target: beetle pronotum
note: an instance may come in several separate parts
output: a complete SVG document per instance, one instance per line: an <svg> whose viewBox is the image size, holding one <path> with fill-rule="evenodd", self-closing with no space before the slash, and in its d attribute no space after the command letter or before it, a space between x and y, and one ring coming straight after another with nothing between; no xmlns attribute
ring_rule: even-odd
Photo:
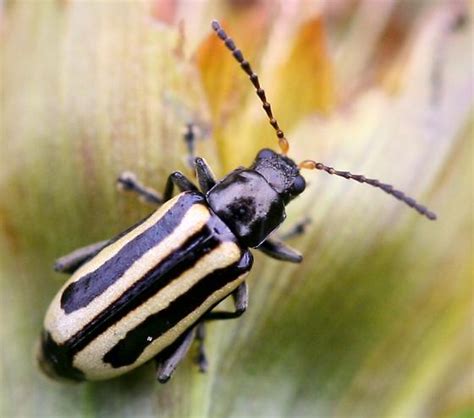
<svg viewBox="0 0 474 418"><path fill-rule="evenodd" d="M195 158L195 167L199 189L180 172L174 172L168 178L163 195L141 185L133 174L125 173L117 180L123 188L133 191L150 202L161 206L147 218L110 240L87 246L57 260L55 267L57 271L73 273L52 301L45 318L38 357L42 369L50 376L74 380L97 380L118 376L152 359L157 362L157 380L166 382L187 352L194 338L199 340L199 365L202 371L208 367L203 345L205 321L236 318L247 309L247 287L244 279L252 266L253 258L249 248L255 248L276 259L297 263L302 262L302 255L269 235L285 220L285 206L305 190L305 181L299 169L315 169L377 187L405 203L430 219L437 217L426 208L391 186L363 176L337 170L309 159L297 164L287 156L289 144L273 113L257 75L218 23L214 20L212 27L248 76L254 87L278 139L280 153L267 149L260 150L250 168L237 168L217 182L203 158ZM235 310L230 312L212 309L230 294L234 297ZM174 185L182 192L173 198Z"/></svg>

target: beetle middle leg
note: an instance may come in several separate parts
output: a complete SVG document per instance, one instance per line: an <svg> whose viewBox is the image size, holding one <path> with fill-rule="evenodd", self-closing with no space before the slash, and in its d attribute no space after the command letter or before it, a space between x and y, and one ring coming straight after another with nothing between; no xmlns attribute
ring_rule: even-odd
<svg viewBox="0 0 474 418"><path fill-rule="evenodd" d="M61 257L56 260L53 267L55 271L63 273L71 274L96 255L104 248L119 239L137 226L140 222L125 230L111 239L98 242L79 248Z"/></svg>
<svg viewBox="0 0 474 418"><path fill-rule="evenodd" d="M117 182L121 188L128 191L132 191L136 193L145 201L156 205L160 205L172 197L175 185L182 191L193 191L197 189L181 172L174 172L168 177L164 192L162 197L154 190L141 184L133 173L129 172L124 172L118 177ZM71 274L82 265L98 253L105 247L110 244L113 240L106 240L88 245L75 250L68 254L59 258L55 262L54 267L54 271ZM116 239L124 233L115 238Z"/></svg>
<svg viewBox="0 0 474 418"><path fill-rule="evenodd" d="M163 195L161 195L153 189L145 186L139 181L134 173L128 172L122 173L117 179L117 184L122 190L134 192L144 201L155 205L160 205L173 197L174 186L176 186L182 191L196 191L197 189L190 180L188 180L181 172L177 171L168 176Z"/></svg>
<svg viewBox="0 0 474 418"><path fill-rule="evenodd" d="M145 202L156 205L162 204L162 199L160 195L153 189L145 186L140 182L135 174L131 172L128 171L121 173L117 180L117 185L121 190L134 192Z"/></svg>
<svg viewBox="0 0 474 418"><path fill-rule="evenodd" d="M233 291L232 296L234 300L235 311L211 311L204 315L202 319L203 321L216 320L221 320L232 319L240 317L246 310L248 306L248 287L246 283L247 282L243 282Z"/></svg>

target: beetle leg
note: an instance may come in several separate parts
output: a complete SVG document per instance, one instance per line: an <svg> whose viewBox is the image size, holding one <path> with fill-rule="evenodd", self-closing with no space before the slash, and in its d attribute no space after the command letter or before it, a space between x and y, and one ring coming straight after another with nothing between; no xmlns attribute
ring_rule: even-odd
<svg viewBox="0 0 474 418"><path fill-rule="evenodd" d="M211 169L204 159L199 157L194 159L194 163L197 177L200 188L203 193L207 193L216 183L216 180L213 174Z"/></svg>
<svg viewBox="0 0 474 418"><path fill-rule="evenodd" d="M118 186L123 190L135 192L144 201L155 205L159 205L170 199L173 195L174 186L176 185L181 191L193 191L197 189L183 174L177 171L172 173L168 178L166 183L164 192L162 196L152 188L146 187L138 180L135 174L127 171L122 173L118 178L117 181Z"/></svg>
<svg viewBox="0 0 474 418"><path fill-rule="evenodd" d="M134 174L129 172L123 172L117 180L118 185L125 190L137 193L141 198L150 203L158 205L168 200L172 197L174 184L182 191L198 190L181 172L174 172L169 176L165 187L165 191L162 198L157 192L150 188L145 187L139 182ZM68 254L57 259L54 264L54 271L71 274L87 261L97 254L106 246L112 242L112 240L105 240L78 249Z"/></svg>
<svg viewBox="0 0 474 418"><path fill-rule="evenodd" d="M162 204L163 200L159 194L153 189L145 186L139 181L134 173L126 171L121 174L117 179L117 186L122 190L127 191L131 191L135 193L145 202L156 205Z"/></svg>
<svg viewBox="0 0 474 418"><path fill-rule="evenodd" d="M208 367L208 362L206 357L204 344L205 338L205 321L214 320L224 320L237 318L244 313L248 306L248 288L246 282L244 282L237 287L232 294L234 301L235 310L233 312L227 311L213 311L209 312L202 318L202 322L199 323L196 328L196 339L199 343L198 350L197 363L201 372L206 372Z"/></svg>
<svg viewBox="0 0 474 418"><path fill-rule="evenodd" d="M166 183L165 188L163 195L162 202L165 202L172 198L174 189L174 186L177 186L181 192L190 191L197 191L197 188L185 175L178 171L176 171L169 175Z"/></svg>
<svg viewBox="0 0 474 418"><path fill-rule="evenodd" d="M311 219L308 217L306 217L292 226L286 233L279 236L279 238L283 241L285 241L296 237L302 235L306 232L307 226L311 223Z"/></svg>
<svg viewBox="0 0 474 418"><path fill-rule="evenodd" d="M245 281L236 288L232 294L234 301L235 311L231 312L227 311L213 311L209 312L203 316L203 321L214 320L219 320L232 319L236 318L240 316L244 313L248 306L248 287Z"/></svg>
<svg viewBox="0 0 474 418"><path fill-rule="evenodd" d="M185 142L188 150L188 155L187 162L189 166L192 170L194 169L195 155L195 149L196 137L195 133L194 124L192 123L187 123L186 126L183 136Z"/></svg>
<svg viewBox="0 0 474 418"><path fill-rule="evenodd" d="M157 380L161 383L166 383L170 378L177 366L185 357L195 337L194 328L190 328L185 334L169 347L163 351L160 355L155 358L157 368L156 373Z"/></svg>
<svg viewBox="0 0 474 418"><path fill-rule="evenodd" d="M73 251L72 252L57 259L54 264L54 270L58 272L71 274L87 261L98 253L106 246L110 243L110 240L105 240L82 247Z"/></svg>
<svg viewBox="0 0 474 418"><path fill-rule="evenodd" d="M274 239L269 238L262 243L257 249L261 251L270 257L283 261L286 261L294 263L300 263L304 257L300 253L288 246L282 242Z"/></svg>
<svg viewBox="0 0 474 418"><path fill-rule="evenodd" d="M257 249L269 256L278 260L296 263L300 263L304 257L297 251L282 242L305 233L307 225L312 221L308 218L306 218L297 223L287 232L279 237L280 240L269 238L262 243Z"/></svg>
<svg viewBox="0 0 474 418"><path fill-rule="evenodd" d="M196 339L198 342L198 355L196 359L199 369L203 373L207 372L208 367L208 363L204 345L205 337L205 326L204 322L200 322L196 328Z"/></svg>

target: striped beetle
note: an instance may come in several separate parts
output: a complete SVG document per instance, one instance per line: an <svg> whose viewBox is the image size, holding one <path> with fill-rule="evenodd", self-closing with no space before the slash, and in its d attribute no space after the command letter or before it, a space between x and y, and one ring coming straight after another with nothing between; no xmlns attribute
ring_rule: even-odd
<svg viewBox="0 0 474 418"><path fill-rule="evenodd" d="M140 184L132 174L124 174L117 180L122 187L135 192L150 202L163 205L148 217L111 240L89 245L57 260L55 270L73 274L54 298L47 312L41 337L38 358L42 370L49 376L77 381L106 379L120 375L152 359L157 362L157 379L162 383L168 380L196 337L199 342L199 366L203 372L207 366L203 345L205 321L236 318L247 309L247 288L244 278L252 266L253 258L249 248L255 248L276 259L296 263L302 262L302 255L269 235L285 220L285 206L305 189L305 181L299 169L315 169L376 187L402 201L430 219L436 219L435 214L391 186L363 176L339 171L309 159L297 164L287 156L289 145L273 114L256 74L216 20L211 26L249 77L278 138L280 153L267 149L261 150L250 168L237 168L217 182L205 161L201 157L194 160L199 189L180 172L174 172L169 176L162 196ZM229 295L233 296L235 308L231 313L212 309ZM178 187L182 193L172 198L174 186Z"/></svg>

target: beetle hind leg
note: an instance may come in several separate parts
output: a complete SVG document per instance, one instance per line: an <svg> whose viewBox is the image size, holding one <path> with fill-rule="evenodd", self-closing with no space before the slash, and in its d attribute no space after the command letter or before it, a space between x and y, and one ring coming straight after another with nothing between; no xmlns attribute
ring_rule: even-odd
<svg viewBox="0 0 474 418"><path fill-rule="evenodd" d="M232 294L234 299L235 311L231 312L227 311L220 311L208 312L195 327L191 328L170 346L163 351L155 358L156 366L156 374L157 380L161 383L166 383L171 377L177 366L186 356L195 338L198 343L198 352L195 360L201 372L206 372L208 368L208 363L204 345L205 339L205 321L212 320L220 320L237 318L245 311L248 305L248 288L244 281Z"/></svg>
<svg viewBox="0 0 474 418"><path fill-rule="evenodd" d="M248 289L247 285L244 281L232 294L234 301L235 311L211 311L206 314L196 328L196 339L198 343L198 353L196 359L200 371L204 373L208 370L208 364L207 357L205 351L205 339L206 335L205 330L205 321L216 320L225 320L238 318L240 316L244 313L248 306Z"/></svg>
<svg viewBox="0 0 474 418"><path fill-rule="evenodd" d="M110 240L105 240L82 247L73 251L72 252L57 259L54 264L54 270L58 272L64 273L71 274L75 271L90 259L98 253L106 246L110 243Z"/></svg>
<svg viewBox="0 0 474 418"><path fill-rule="evenodd" d="M198 341L198 353L195 360L199 368L200 372L205 373L208 367L208 363L204 348L205 332L204 323L202 322L195 327L190 329L179 339L155 358L156 366L156 378L161 383L166 383L171 377L178 365L187 355L194 340Z"/></svg>
<svg viewBox="0 0 474 418"><path fill-rule="evenodd" d="M207 355L206 357L204 341L205 343L205 325L203 321L197 325L196 330L196 339L198 343L198 353L196 358L196 362L199 368L200 372L204 373L207 372L208 366Z"/></svg>
<svg viewBox="0 0 474 418"><path fill-rule="evenodd" d="M171 377L177 366L184 358L188 352L195 337L195 331L193 327L185 333L185 334L169 347L166 349L155 358L156 364L156 378L161 383L166 383Z"/></svg>

